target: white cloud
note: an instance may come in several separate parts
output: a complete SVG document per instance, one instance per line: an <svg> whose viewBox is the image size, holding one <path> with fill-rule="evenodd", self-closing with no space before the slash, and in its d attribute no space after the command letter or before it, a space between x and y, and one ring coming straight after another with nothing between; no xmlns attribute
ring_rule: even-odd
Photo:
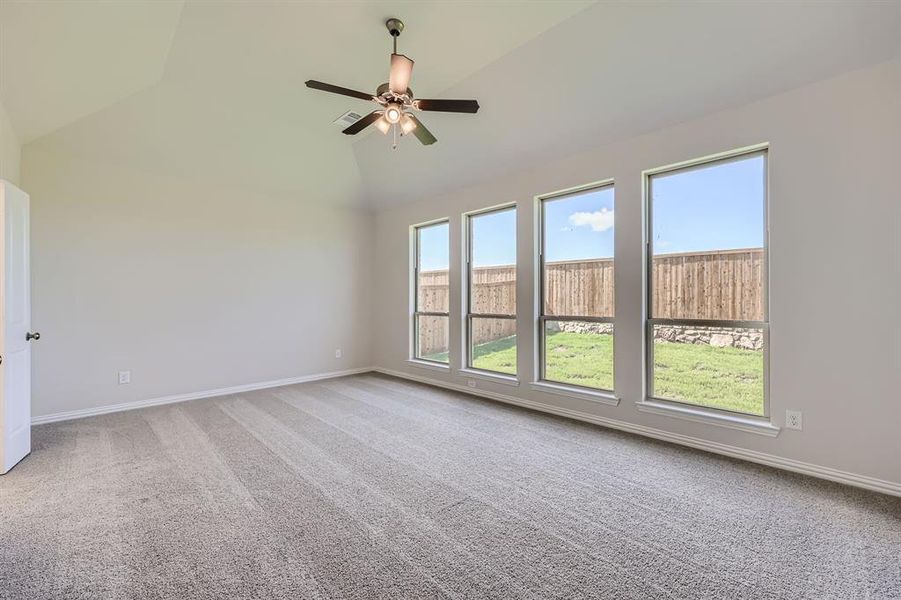
<svg viewBox="0 0 901 600"><path fill-rule="evenodd" d="M593 231L602 232L611 229L614 225L614 211L604 207L600 211L590 212L577 212L569 216L569 222L576 227L581 226L590 226Z"/></svg>

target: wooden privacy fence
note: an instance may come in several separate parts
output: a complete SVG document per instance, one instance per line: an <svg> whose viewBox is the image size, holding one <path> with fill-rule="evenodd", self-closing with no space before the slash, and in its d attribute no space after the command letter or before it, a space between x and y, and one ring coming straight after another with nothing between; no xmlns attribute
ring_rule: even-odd
<svg viewBox="0 0 901 600"><path fill-rule="evenodd" d="M571 261L546 262L545 289L545 315L592 316L614 316L614 263L612 258Z"/></svg>
<svg viewBox="0 0 901 600"><path fill-rule="evenodd" d="M686 318L753 321L763 319L763 250L759 248L659 255L654 258L651 277L653 315L658 318ZM546 266L545 315L614 316L614 267L612 258L586 260L547 262ZM515 314L515 269L513 265L474 268L472 276L472 312L496 314ZM448 270L420 272L419 299L420 310L442 312L449 311ZM424 354L447 351L447 319L430 319L420 326L420 352ZM473 323L473 341L478 344L515 334L515 322L511 320L477 320Z"/></svg>
<svg viewBox="0 0 901 600"><path fill-rule="evenodd" d="M652 295L653 316L659 318L684 318L757 321L763 321L763 299L764 249L746 249L673 254L663 255L653 258Z"/></svg>

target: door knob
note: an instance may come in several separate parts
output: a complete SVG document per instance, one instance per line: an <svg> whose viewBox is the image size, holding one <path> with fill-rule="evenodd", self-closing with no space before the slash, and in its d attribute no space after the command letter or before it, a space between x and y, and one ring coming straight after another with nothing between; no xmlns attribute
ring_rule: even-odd
<svg viewBox="0 0 901 600"><path fill-rule="evenodd" d="M40 339L41 335L39 332L27 332L25 337L26 341L36 340L34 341L36 341Z"/></svg>

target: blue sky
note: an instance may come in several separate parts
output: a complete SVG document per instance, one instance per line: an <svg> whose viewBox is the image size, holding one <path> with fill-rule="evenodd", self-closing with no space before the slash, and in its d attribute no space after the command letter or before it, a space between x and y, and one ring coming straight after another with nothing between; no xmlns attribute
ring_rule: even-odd
<svg viewBox="0 0 901 600"><path fill-rule="evenodd" d="M652 182L653 230L654 254L741 248L762 247L764 235L764 157L758 156L655 177ZM570 195L545 202L546 261L612 257L614 245L614 189L609 187ZM509 210L475 217L473 221L473 259L474 267L515 263L516 241L515 211ZM422 270L448 269L448 225L442 225L421 229Z"/></svg>
<svg viewBox="0 0 901 600"><path fill-rule="evenodd" d="M423 271L449 269L449 227L447 223L443 223L437 225L425 227L419 229L420 259L420 269Z"/></svg>
<svg viewBox="0 0 901 600"><path fill-rule="evenodd" d="M764 156L759 155L746 159L722 163L707 167L655 177L651 186L652 196L653 246L655 254L741 248L762 247L764 235Z"/></svg>
<svg viewBox="0 0 901 600"><path fill-rule="evenodd" d="M553 261L612 257L614 252L614 190L611 186L601 189L578 193L557 199L545 201L545 262Z"/></svg>
<svg viewBox="0 0 901 600"><path fill-rule="evenodd" d="M476 216L472 218L472 263L473 267L514 264L516 253L516 213L515 209L510 209Z"/></svg>

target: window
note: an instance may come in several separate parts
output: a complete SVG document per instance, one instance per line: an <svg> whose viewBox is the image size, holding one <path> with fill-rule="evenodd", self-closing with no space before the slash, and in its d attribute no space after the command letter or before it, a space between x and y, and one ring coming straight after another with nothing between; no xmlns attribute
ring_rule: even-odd
<svg viewBox="0 0 901 600"><path fill-rule="evenodd" d="M467 327L467 367L510 375L517 375L516 317L516 207L510 207L469 215L467 219L468 230L467 267L468 276Z"/></svg>
<svg viewBox="0 0 901 600"><path fill-rule="evenodd" d="M413 324L413 356L417 359L447 364L449 354L449 225L447 221L415 227L414 307Z"/></svg>
<svg viewBox="0 0 901 600"><path fill-rule="evenodd" d="M614 187L608 184L541 199L541 245L539 251L539 263L541 275L541 311L539 320L540 380L610 391L614 389L613 331L614 323Z"/></svg>
<svg viewBox="0 0 901 600"><path fill-rule="evenodd" d="M647 384L649 397L758 416L766 416L766 358L768 334L766 291L766 150L761 150L648 175L649 238L647 352Z"/></svg>

